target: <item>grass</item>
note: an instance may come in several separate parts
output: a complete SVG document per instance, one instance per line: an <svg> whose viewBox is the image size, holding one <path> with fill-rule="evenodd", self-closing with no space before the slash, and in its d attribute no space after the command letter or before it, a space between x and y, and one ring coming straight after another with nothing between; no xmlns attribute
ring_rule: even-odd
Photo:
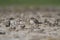
<svg viewBox="0 0 60 40"><path fill-rule="evenodd" d="M60 6L60 0L0 0L0 5L56 5Z"/></svg>

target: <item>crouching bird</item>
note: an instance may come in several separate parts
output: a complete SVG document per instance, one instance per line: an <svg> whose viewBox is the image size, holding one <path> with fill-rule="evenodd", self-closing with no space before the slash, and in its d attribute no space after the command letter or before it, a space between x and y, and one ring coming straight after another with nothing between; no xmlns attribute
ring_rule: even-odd
<svg viewBox="0 0 60 40"><path fill-rule="evenodd" d="M42 22L39 22L36 18L32 17L30 19L30 24L31 24L35 27L39 27L39 24L42 24Z"/></svg>

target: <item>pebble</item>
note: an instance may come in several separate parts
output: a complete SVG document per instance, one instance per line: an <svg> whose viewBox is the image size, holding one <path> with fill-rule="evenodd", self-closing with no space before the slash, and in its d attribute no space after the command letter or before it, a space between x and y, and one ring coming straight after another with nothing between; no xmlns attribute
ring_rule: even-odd
<svg viewBox="0 0 60 40"><path fill-rule="evenodd" d="M1 30L0 31L0 35L5 35L7 33Z"/></svg>

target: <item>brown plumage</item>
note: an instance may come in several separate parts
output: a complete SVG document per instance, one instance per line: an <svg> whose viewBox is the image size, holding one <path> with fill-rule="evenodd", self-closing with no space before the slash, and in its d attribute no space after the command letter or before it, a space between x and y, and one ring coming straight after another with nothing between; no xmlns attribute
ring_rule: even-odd
<svg viewBox="0 0 60 40"><path fill-rule="evenodd" d="M35 24L42 24L42 22L40 22L36 19L32 17L31 20L33 20Z"/></svg>

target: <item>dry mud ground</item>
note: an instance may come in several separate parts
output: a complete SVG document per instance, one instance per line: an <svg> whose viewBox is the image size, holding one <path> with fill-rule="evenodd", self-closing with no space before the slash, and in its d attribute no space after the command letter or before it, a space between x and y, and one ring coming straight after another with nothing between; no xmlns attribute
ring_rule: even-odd
<svg viewBox="0 0 60 40"><path fill-rule="evenodd" d="M32 8L22 8L16 7L18 8L10 7L2 8L1 6L0 11L0 40L60 40L60 8L48 7Z"/></svg>

